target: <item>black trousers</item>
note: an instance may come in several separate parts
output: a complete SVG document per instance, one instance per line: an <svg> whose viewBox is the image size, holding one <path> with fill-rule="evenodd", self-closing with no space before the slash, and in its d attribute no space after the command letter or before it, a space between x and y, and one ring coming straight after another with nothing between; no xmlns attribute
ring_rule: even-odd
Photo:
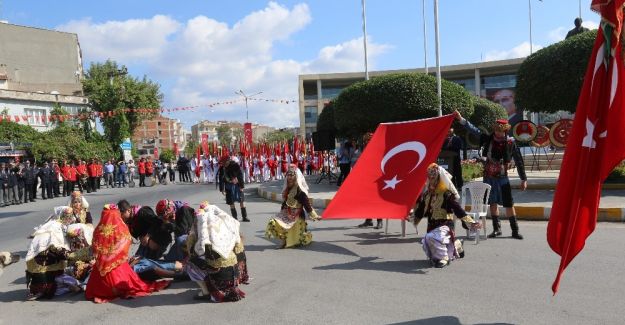
<svg viewBox="0 0 625 325"><path fill-rule="evenodd" d="M53 181L52 181L53 195L56 197L60 195L59 185L59 181L57 180Z"/></svg>
<svg viewBox="0 0 625 325"><path fill-rule="evenodd" d="M337 179L337 186L340 186L342 183L347 177L351 169L351 167L350 163L341 163L343 164L339 164L340 172L340 174L338 178Z"/></svg>
<svg viewBox="0 0 625 325"><path fill-rule="evenodd" d="M97 191L97 187L96 183L97 181L97 177L89 177L89 185L91 189L93 192Z"/></svg>
<svg viewBox="0 0 625 325"><path fill-rule="evenodd" d="M43 199L49 198L53 198L54 196L53 192L52 183L51 182L47 182L45 183L41 183L41 195Z"/></svg>
<svg viewBox="0 0 625 325"><path fill-rule="evenodd" d="M26 202L35 200L36 194L36 189L35 185L31 183L32 184L24 184L24 188L22 192L23 197L22 202Z"/></svg>
<svg viewBox="0 0 625 325"><path fill-rule="evenodd" d="M140 172L139 176L140 176L139 178L140 182L139 180L139 185L140 187L144 187L145 185L145 174L141 174Z"/></svg>

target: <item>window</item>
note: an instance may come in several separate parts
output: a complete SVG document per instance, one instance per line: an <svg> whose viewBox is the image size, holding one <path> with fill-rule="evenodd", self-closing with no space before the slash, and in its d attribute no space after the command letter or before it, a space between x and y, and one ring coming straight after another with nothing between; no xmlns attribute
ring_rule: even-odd
<svg viewBox="0 0 625 325"><path fill-rule="evenodd" d="M156 123L159 125L157 126L161 126L161 122Z"/></svg>
<svg viewBox="0 0 625 325"><path fill-rule="evenodd" d="M466 90L472 94L475 94L475 78L471 78L471 79L449 80L460 85Z"/></svg>
<svg viewBox="0 0 625 325"><path fill-rule="evenodd" d="M305 108L304 115L305 123L316 123L317 121L318 116L317 111L317 107L315 106L306 106Z"/></svg>
<svg viewBox="0 0 625 325"><path fill-rule="evenodd" d="M341 92L343 89L343 87L329 87L327 88L323 87L322 90L322 98L325 99L333 99L337 97Z"/></svg>
<svg viewBox="0 0 625 325"><path fill-rule="evenodd" d="M163 142L163 140L161 139L159 139L159 144L162 144Z"/></svg>
<svg viewBox="0 0 625 325"><path fill-rule="evenodd" d="M29 116L28 117L28 123L29 125L40 126L46 126L46 122L45 124L43 120L46 120L46 110L44 109L24 109L25 115Z"/></svg>

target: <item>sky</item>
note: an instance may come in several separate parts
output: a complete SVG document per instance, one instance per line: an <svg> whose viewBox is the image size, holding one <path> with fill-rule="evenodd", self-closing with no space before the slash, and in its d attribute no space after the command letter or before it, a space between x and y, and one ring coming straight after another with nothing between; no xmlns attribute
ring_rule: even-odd
<svg viewBox="0 0 625 325"><path fill-rule="evenodd" d="M201 120L227 120L245 122L246 108L244 101L210 107L210 104L242 99L234 92L240 90L249 95L262 92L254 98L284 101L248 101L249 122L279 127L299 126L298 100L298 75L305 74L364 71L362 8L360 0L269 1L247 0L118 0L96 1L58 0L0 0L0 19L15 24L76 33L80 42L85 70L93 63L110 59L128 67L129 75L140 78L145 77L160 84L164 97L163 108L200 106L192 110L171 112L164 115L183 121L186 130ZM591 0L439 0L440 65L450 65L522 57L530 55L530 4L531 10L532 47L534 51L563 39L581 10L584 26L591 28L598 27L599 15L589 10ZM380 70L421 68L425 65L423 0L366 0L366 16L369 71ZM425 16L428 66L435 67L434 0L425 0Z"/></svg>

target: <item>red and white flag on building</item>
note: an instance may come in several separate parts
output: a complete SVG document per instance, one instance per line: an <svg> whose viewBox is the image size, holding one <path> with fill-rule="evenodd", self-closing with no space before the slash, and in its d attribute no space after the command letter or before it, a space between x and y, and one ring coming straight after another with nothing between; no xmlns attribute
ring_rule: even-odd
<svg viewBox="0 0 625 325"><path fill-rule="evenodd" d="M561 256L560 265L552 288L554 295L558 291L560 279L564 270L578 253L583 249L586 240L595 228L600 197L601 185L613 168L625 158L625 110L623 98L625 80L621 50L621 35L623 19L623 7L625 0L593 0L591 6L593 10L601 14L602 19L586 73L578 102L572 129L563 160L547 230L547 240L552 250Z"/></svg>
<svg viewBox="0 0 625 325"><path fill-rule="evenodd" d="M453 114L441 117L412 121L392 123L381 123L377 128L371 140L365 148L357 163L323 214L324 219L335 218L363 219L368 218L401 219L406 217L413 206L425 183L427 166L436 160L453 119Z"/></svg>

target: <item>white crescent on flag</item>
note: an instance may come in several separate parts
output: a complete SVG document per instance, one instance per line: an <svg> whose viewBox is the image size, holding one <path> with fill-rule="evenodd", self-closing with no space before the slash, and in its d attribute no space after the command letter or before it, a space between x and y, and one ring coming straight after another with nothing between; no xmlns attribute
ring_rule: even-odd
<svg viewBox="0 0 625 325"><path fill-rule="evenodd" d="M416 169L420 164L423 160L426 155L427 150L424 144L420 142L416 141L412 141L410 142L405 142L393 148L386 153L383 158L381 162L381 170L384 175L385 171L385 166L388 161L394 156L404 151L410 150L419 153L419 159L415 166L407 173L410 173Z"/></svg>

